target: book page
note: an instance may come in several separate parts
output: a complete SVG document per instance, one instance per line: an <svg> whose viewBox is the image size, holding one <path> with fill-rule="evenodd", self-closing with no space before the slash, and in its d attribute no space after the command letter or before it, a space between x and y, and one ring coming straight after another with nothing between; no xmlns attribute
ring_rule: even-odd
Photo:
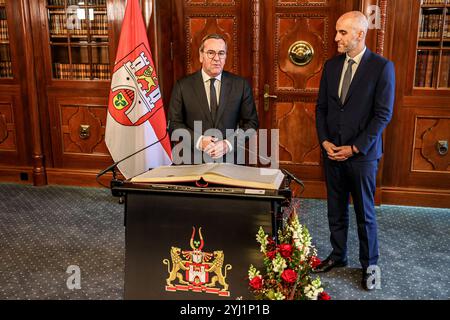
<svg viewBox="0 0 450 320"><path fill-rule="evenodd" d="M214 167L209 170L208 173L213 173L239 181L248 181L260 183L268 185L273 185L273 187L278 188L280 185L284 177L284 175L279 169L261 168L252 167L236 165L225 163L221 163Z"/></svg>
<svg viewBox="0 0 450 320"><path fill-rule="evenodd" d="M198 165L191 165L169 166L161 166L146 172L131 179L132 182L159 181L162 178L183 178L190 177L198 179L216 165L214 162L210 164Z"/></svg>

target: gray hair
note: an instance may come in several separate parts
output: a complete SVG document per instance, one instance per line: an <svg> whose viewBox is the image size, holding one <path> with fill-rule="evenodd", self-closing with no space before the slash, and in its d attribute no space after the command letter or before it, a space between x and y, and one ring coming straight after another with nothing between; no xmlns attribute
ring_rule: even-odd
<svg viewBox="0 0 450 320"><path fill-rule="evenodd" d="M223 35L219 34L208 34L201 40L201 44L199 50L201 52L203 52L204 48L204 44L207 40L212 39L220 39L224 41L225 43L225 47L227 50L227 43Z"/></svg>

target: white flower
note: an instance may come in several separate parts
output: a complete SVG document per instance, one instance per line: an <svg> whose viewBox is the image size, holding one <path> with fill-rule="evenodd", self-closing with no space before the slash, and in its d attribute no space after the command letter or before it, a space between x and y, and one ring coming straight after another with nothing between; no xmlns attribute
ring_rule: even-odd
<svg viewBox="0 0 450 320"><path fill-rule="evenodd" d="M249 278L249 280L252 280L254 277L259 276L260 276L260 272L252 265L251 264L248 272Z"/></svg>
<svg viewBox="0 0 450 320"><path fill-rule="evenodd" d="M280 292L276 292L274 295L274 299L277 300L285 300L285 296L281 293Z"/></svg>
<svg viewBox="0 0 450 320"><path fill-rule="evenodd" d="M285 259L281 257L282 256L278 253L277 253L275 258L272 260L273 270L275 272L277 272L281 274L287 266Z"/></svg>
<svg viewBox="0 0 450 320"><path fill-rule="evenodd" d="M305 295L311 300L317 300L320 293L323 292L323 288L321 286L321 281L319 277L318 277L312 281L311 282L309 285L305 287Z"/></svg>
<svg viewBox="0 0 450 320"><path fill-rule="evenodd" d="M256 238L257 242L261 244L260 249L260 250L262 253L266 253L266 249L268 241L268 235L265 234L264 230L260 227L256 236Z"/></svg>

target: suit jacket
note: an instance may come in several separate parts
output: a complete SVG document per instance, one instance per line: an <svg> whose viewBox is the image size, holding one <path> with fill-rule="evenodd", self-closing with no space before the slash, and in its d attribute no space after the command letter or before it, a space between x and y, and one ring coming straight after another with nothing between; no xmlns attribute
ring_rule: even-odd
<svg viewBox="0 0 450 320"><path fill-rule="evenodd" d="M316 109L316 122L318 135L321 147L324 140L328 140L337 146L348 145L354 145L361 151L358 155L348 158L353 161L366 161L379 159L383 154L382 133L392 117L395 91L395 70L392 62L366 49L349 88L346 98L342 105L338 91L340 79L345 60L345 54L334 57L325 63L320 85Z"/></svg>
<svg viewBox="0 0 450 320"><path fill-rule="evenodd" d="M214 124L210 112L201 71L199 71L187 76L176 82L172 92L168 114L168 118L170 122L169 129L171 133L176 129L181 128L188 129L191 133L192 144L197 142L194 139L194 121L202 121L202 132L197 132L198 136L202 135L206 129L215 128L221 131L223 139L227 138L232 143L234 138L242 132L238 129L246 130L252 128L256 130L258 127L258 118L251 88L245 79L229 72L223 71L221 81L221 86L219 103ZM226 129L231 129L236 130L232 136L226 136Z"/></svg>

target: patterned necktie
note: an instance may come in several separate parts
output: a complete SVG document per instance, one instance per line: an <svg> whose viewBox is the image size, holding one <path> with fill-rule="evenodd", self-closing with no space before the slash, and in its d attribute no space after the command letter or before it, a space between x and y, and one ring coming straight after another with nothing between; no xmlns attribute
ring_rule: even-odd
<svg viewBox="0 0 450 320"><path fill-rule="evenodd" d="M355 64L355 61L351 59L349 59L348 62L348 66L346 71L344 75L341 92L340 98L343 105L344 102L350 86L352 78L352 65Z"/></svg>
<svg viewBox="0 0 450 320"><path fill-rule="evenodd" d="M215 120L217 109L217 97L215 88L214 83L216 79L214 78L210 78L210 110L213 121L214 123L215 121Z"/></svg>

